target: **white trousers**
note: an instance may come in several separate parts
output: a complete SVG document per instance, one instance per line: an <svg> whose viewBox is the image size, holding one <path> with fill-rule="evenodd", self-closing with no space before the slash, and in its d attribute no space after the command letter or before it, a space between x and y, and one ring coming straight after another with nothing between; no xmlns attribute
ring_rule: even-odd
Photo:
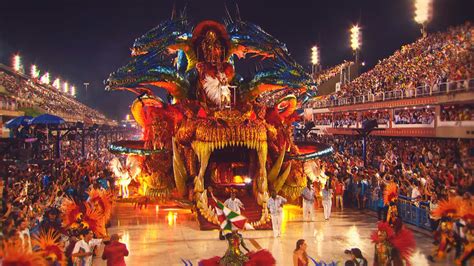
<svg viewBox="0 0 474 266"><path fill-rule="evenodd" d="M314 221L314 202L310 202L310 201L303 200L303 220L306 221Z"/></svg>
<svg viewBox="0 0 474 266"><path fill-rule="evenodd" d="M331 213L332 201L330 200L323 200L322 203L324 211L324 217L325 219L329 219Z"/></svg>
<svg viewBox="0 0 474 266"><path fill-rule="evenodd" d="M271 214L271 216L273 232L274 237L279 237L281 234L282 215L282 213L278 213L280 214Z"/></svg>

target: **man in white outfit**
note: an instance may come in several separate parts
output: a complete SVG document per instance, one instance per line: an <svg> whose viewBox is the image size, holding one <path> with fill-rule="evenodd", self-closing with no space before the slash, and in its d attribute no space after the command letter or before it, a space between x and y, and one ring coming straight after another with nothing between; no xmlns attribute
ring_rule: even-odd
<svg viewBox="0 0 474 266"><path fill-rule="evenodd" d="M324 217L326 221L329 220L331 212L332 202L332 189L329 189L327 183L326 183L323 190L322 191L322 202L324 213Z"/></svg>
<svg viewBox="0 0 474 266"><path fill-rule="evenodd" d="M237 198L236 199L236 194L235 192L231 192L231 198L227 199L224 203L224 205L233 211L239 214L241 214L241 210L239 209L245 210L243 203Z"/></svg>
<svg viewBox="0 0 474 266"><path fill-rule="evenodd" d="M315 196L315 191L310 180L308 180L307 183L307 187L302 191L303 205L303 220L306 221L313 221L314 217L314 206Z"/></svg>
<svg viewBox="0 0 474 266"><path fill-rule="evenodd" d="M94 253L94 247L98 246L102 243L102 239L94 239L92 230L86 230L81 234L84 237L76 243L72 252L72 254L74 265L92 266L92 261Z"/></svg>
<svg viewBox="0 0 474 266"><path fill-rule="evenodd" d="M282 222L283 206L287 201L286 199L278 195L277 195L275 191L272 191L271 197L268 201L267 205L270 212L272 221L273 233L275 238L281 236L281 226Z"/></svg>

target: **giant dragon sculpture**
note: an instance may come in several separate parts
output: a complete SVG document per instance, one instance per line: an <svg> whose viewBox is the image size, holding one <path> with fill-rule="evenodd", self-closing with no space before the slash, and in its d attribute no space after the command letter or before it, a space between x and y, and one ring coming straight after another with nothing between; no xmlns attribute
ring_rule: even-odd
<svg viewBox="0 0 474 266"><path fill-rule="evenodd" d="M130 108L134 118L143 129L143 147L131 153L139 154L141 159L140 190L145 196L184 197L192 192L200 216L211 224L217 224L217 218L213 210L208 206L206 189L209 184L223 189L228 185L250 184L253 198L261 208L259 217L250 222L255 228L264 227L270 219L266 207L269 190L275 190L289 198L297 198L306 184L306 177L314 178L319 169L312 159L330 151L321 149L303 153L293 141L293 123L298 116L295 111L301 99L315 93L315 85L310 75L290 57L285 45L254 24L229 17L225 24L213 21L203 21L192 28L185 16L181 15L167 20L134 41L132 52L132 61L111 74L106 83L108 90L127 90L139 95ZM251 78L245 78L235 72L235 61L258 56L268 67L261 67ZM166 102L153 93L156 88L164 89L169 94ZM114 145L120 149L124 150L124 146Z"/></svg>

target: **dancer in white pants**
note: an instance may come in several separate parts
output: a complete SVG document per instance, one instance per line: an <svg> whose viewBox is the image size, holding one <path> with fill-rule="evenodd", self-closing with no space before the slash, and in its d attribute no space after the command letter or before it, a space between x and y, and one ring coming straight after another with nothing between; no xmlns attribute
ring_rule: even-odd
<svg viewBox="0 0 474 266"><path fill-rule="evenodd" d="M275 238L281 236L281 229L283 209L283 204L287 202L287 200L286 199L282 197L277 195L275 191L272 191L271 197L268 201L267 205L269 209L271 215L272 221L273 233Z"/></svg>
<svg viewBox="0 0 474 266"><path fill-rule="evenodd" d="M329 220L331 212L332 202L332 193L333 195L332 189L328 189L328 186L327 183L322 191L322 202L324 213L324 217L326 221Z"/></svg>
<svg viewBox="0 0 474 266"><path fill-rule="evenodd" d="M306 221L313 221L314 217L314 207L315 195L315 191L310 180L308 180L307 183L307 187L302 191L303 205L303 220Z"/></svg>

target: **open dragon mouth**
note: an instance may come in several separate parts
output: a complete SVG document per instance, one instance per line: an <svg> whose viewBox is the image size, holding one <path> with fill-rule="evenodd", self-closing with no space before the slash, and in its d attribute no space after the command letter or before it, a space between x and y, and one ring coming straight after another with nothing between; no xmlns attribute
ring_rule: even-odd
<svg viewBox="0 0 474 266"><path fill-rule="evenodd" d="M267 179L267 170L266 170L268 146L267 145L267 131L264 123L260 121L250 121L245 119L240 112L226 111L222 111L217 116L217 120L208 119L199 121L197 124L195 141L193 141L191 145L197 156L200 165L198 174L195 178L194 183L194 189L197 194L199 205L201 212L209 221L214 222L218 221L212 210L207 203L207 199L202 199L203 195L205 198L204 187L206 172L212 177L212 171L207 171L225 166L228 162L231 169L238 168L240 162L249 175L247 178L251 178L254 183L254 191L258 204L264 207L262 210L262 216L260 220L262 224L268 219L265 205L263 204L268 196ZM230 185L235 185L235 180L228 180L232 182L221 182ZM226 156L230 157L227 162L221 156ZM234 172L230 174L234 179L235 177ZM233 168L231 161L235 163Z"/></svg>

